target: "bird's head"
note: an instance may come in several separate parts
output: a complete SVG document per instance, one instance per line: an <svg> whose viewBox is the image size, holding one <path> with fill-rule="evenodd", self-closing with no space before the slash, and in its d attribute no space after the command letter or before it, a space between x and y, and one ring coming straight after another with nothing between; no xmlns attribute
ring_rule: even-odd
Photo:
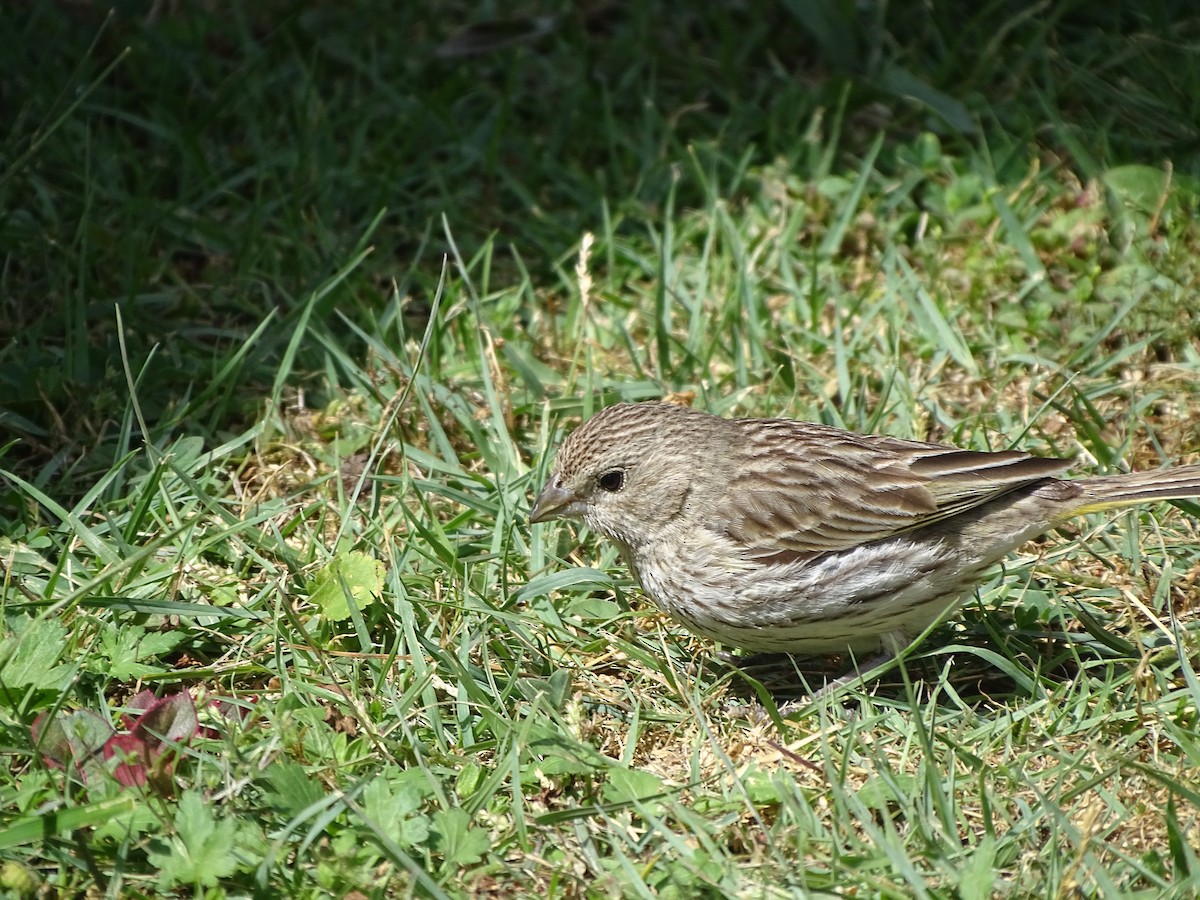
<svg viewBox="0 0 1200 900"><path fill-rule="evenodd" d="M729 422L706 413L666 403L619 404L600 411L573 432L561 446L553 470L531 509L530 521L535 523L558 519L581 519L590 529L629 548L662 535L674 523L682 522L711 502L714 491L725 482Z"/></svg>

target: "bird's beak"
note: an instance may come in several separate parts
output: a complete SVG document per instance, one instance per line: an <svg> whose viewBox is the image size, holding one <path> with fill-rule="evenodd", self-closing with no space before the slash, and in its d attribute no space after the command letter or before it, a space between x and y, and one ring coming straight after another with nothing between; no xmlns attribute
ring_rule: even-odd
<svg viewBox="0 0 1200 900"><path fill-rule="evenodd" d="M561 484L556 475L548 481L538 496L530 512L529 519L530 523L538 523L560 518L579 518L582 514L582 507L575 493Z"/></svg>

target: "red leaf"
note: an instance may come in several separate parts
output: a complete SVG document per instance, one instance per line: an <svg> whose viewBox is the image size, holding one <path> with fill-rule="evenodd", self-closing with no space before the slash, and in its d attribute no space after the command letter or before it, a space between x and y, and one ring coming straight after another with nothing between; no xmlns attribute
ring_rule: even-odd
<svg viewBox="0 0 1200 900"><path fill-rule="evenodd" d="M62 768L72 763L79 767L96 753L112 734L112 730L101 716L87 709L70 712L59 712L51 718L44 714L38 716L31 729L31 736L49 765Z"/></svg>
<svg viewBox="0 0 1200 900"><path fill-rule="evenodd" d="M158 750L164 743L171 744L185 743L198 733L199 727L198 719L193 700L188 692L179 692L158 700L148 707L136 724L133 733L150 746Z"/></svg>
<svg viewBox="0 0 1200 900"><path fill-rule="evenodd" d="M140 692L128 701L125 705L128 712L121 717L126 729L133 730L141 714L153 707L157 700L152 690L147 689ZM140 715L130 715L135 712Z"/></svg>
<svg viewBox="0 0 1200 900"><path fill-rule="evenodd" d="M118 756L121 760L114 772L114 776L119 783L126 786L141 786L146 785L148 770L152 762L151 751L144 741L131 734L115 734L104 744L103 753L106 759Z"/></svg>
<svg viewBox="0 0 1200 900"><path fill-rule="evenodd" d="M41 713L36 718L31 728L31 735L35 746L39 748L46 763L55 768L63 768L71 758L71 749L67 733L58 717L47 720L47 713Z"/></svg>

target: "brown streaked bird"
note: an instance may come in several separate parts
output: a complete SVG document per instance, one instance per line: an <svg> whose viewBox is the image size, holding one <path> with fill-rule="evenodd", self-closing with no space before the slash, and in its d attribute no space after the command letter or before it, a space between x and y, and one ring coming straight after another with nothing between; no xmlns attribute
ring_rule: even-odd
<svg viewBox="0 0 1200 900"><path fill-rule="evenodd" d="M561 446L552 473L531 510L531 523L573 518L617 544L646 593L663 610L699 635L748 651L812 654L883 651L890 656L963 600L990 567L1020 545L1077 515L1135 504L1200 496L1200 465L1127 474L1060 480L1070 462L1016 451L982 452L885 436L858 434L822 425L784 419L724 418L662 402L607 407L577 428Z"/></svg>

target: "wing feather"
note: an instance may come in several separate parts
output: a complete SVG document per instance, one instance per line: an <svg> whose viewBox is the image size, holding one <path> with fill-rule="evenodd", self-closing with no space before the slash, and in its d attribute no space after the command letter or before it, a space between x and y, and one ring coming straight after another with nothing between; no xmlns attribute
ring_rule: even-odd
<svg viewBox="0 0 1200 900"><path fill-rule="evenodd" d="M882 436L860 435L829 427L786 420L738 420L743 464L728 486L724 508L715 511L713 526L743 546L745 557L762 562L792 562L886 538L962 513L1011 490L1063 473L1070 463L1059 459L1035 457L1021 451L982 452Z"/></svg>

